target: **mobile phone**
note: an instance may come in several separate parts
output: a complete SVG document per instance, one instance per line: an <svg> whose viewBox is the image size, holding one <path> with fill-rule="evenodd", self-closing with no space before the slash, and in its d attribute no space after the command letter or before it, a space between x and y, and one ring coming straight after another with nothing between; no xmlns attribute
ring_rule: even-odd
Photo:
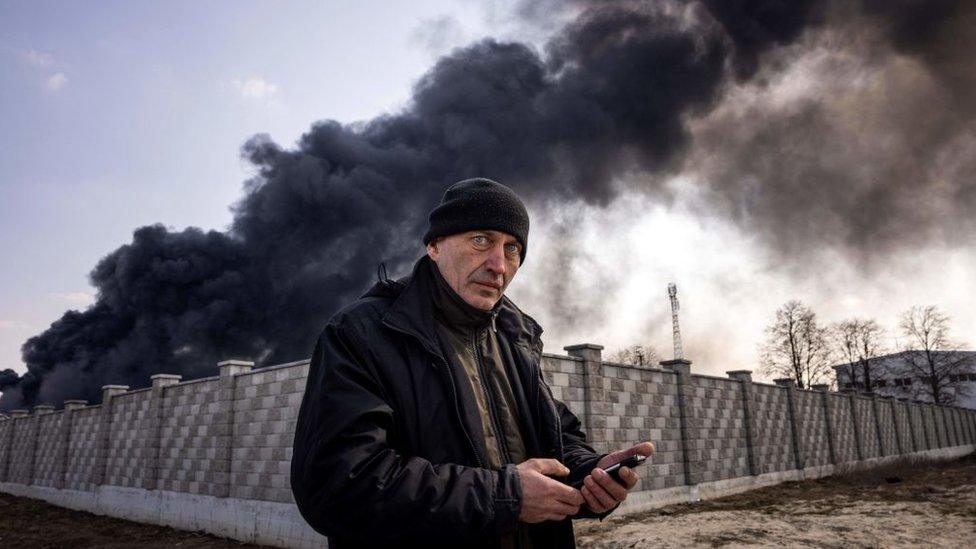
<svg viewBox="0 0 976 549"><path fill-rule="evenodd" d="M621 467L626 467L633 468L641 464L648 458L642 455L636 455L627 458L604 469L605 472L614 480L619 483L623 484L619 476ZM582 479L572 484L573 487L580 490L584 484Z"/></svg>

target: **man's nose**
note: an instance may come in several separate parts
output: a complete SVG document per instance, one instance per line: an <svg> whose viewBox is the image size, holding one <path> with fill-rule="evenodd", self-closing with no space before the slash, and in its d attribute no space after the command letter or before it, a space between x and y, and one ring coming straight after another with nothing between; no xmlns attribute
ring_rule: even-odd
<svg viewBox="0 0 976 549"><path fill-rule="evenodd" d="M505 259L504 246L495 246L490 249L485 263L489 271L500 274L505 274L507 267Z"/></svg>

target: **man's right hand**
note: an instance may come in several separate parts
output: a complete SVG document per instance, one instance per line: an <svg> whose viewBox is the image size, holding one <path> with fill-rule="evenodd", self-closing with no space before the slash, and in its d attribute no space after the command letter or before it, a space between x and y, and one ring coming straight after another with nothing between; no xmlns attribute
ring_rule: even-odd
<svg viewBox="0 0 976 549"><path fill-rule="evenodd" d="M548 476L568 476L571 471L557 460L553 459L532 458L517 465L522 489L522 499L519 520L528 523L536 523L549 520L560 521L579 512L579 507L585 502L581 492Z"/></svg>

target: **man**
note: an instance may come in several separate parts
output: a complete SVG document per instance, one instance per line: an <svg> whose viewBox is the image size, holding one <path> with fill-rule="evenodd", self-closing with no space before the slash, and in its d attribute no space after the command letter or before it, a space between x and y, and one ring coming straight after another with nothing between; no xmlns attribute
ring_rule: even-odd
<svg viewBox="0 0 976 549"><path fill-rule="evenodd" d="M382 281L331 319L316 344L297 427L291 473L291 486L301 513L314 529L329 536L333 549L361 546L529 547L537 549L574 546L571 518L604 516L620 503L639 479L633 470L621 468L621 484L600 469L635 454L650 455L654 448L649 442L601 457L586 444L578 419L552 395L540 372L541 327L502 295L525 258L529 223L524 206L513 190L481 177L456 183L447 190L440 205L431 212L424 242L428 248L407 279ZM578 490L568 485L581 478L585 484Z"/></svg>

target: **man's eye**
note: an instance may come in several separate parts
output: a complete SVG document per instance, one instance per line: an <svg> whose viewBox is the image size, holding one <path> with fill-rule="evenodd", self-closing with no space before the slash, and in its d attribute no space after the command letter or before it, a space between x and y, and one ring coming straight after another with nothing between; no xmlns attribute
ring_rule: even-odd
<svg viewBox="0 0 976 549"><path fill-rule="evenodd" d="M488 244L488 239L486 236L482 235L478 235L478 236L473 237L473 243L478 246L484 246Z"/></svg>
<svg viewBox="0 0 976 549"><path fill-rule="evenodd" d="M518 254L519 252L519 246L515 244L510 244L506 245L506 252L510 254Z"/></svg>

